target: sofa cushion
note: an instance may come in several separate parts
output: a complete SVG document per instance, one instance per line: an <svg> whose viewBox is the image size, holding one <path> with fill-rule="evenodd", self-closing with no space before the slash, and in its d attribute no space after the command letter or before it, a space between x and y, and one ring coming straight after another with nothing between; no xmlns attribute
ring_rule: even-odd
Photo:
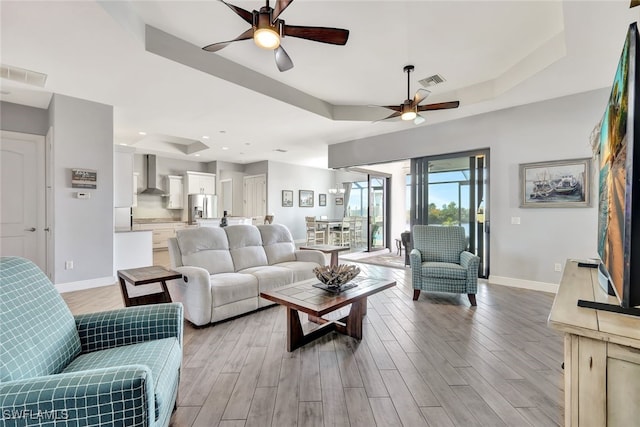
<svg viewBox="0 0 640 427"><path fill-rule="evenodd" d="M17 257L2 257L0 261L0 299L2 308L0 312L0 346L2 353L0 360L0 382L23 379L60 373L81 351L81 345L74 318L59 293L43 272L29 260Z"/></svg>
<svg viewBox="0 0 640 427"><path fill-rule="evenodd" d="M454 279L466 280L467 269L457 264L441 262L422 262L420 272L423 277L439 278Z"/></svg>
<svg viewBox="0 0 640 427"><path fill-rule="evenodd" d="M227 239L227 235L223 229L211 227L202 227L180 230L176 232L177 240L181 255L183 265L200 267L206 269L210 274L225 273L229 273L234 271L234 264L229 249L229 244Z"/></svg>
<svg viewBox="0 0 640 427"><path fill-rule="evenodd" d="M266 254L262 245L262 241L260 233L257 227L252 225L235 225L224 227L227 236L231 255L236 272L249 268L257 266L264 266L268 265Z"/></svg>
<svg viewBox="0 0 640 427"><path fill-rule="evenodd" d="M151 378L153 382L155 402L155 419L157 420L164 405L172 405L177 385L177 373L180 368L182 356L181 345L175 337L117 347L79 355L76 359L65 368L63 372L75 372L127 365L143 365L149 368L151 372Z"/></svg>
<svg viewBox="0 0 640 427"><path fill-rule="evenodd" d="M262 237L262 241L269 265L292 261L296 261L295 252L295 245L290 231L284 226L280 224L270 224L268 225L257 225L258 228Z"/></svg>
<svg viewBox="0 0 640 427"><path fill-rule="evenodd" d="M249 298L256 298L258 295L258 280L253 274L229 273L211 275L210 279L212 298L212 305L215 307L222 306L237 301L243 300Z"/></svg>
<svg viewBox="0 0 640 427"><path fill-rule="evenodd" d="M292 282L295 282L310 279L316 277L312 270L320 265L314 262L295 261L293 262L285 262L274 265L274 267L281 267L286 268L292 270L293 276Z"/></svg>
<svg viewBox="0 0 640 427"><path fill-rule="evenodd" d="M258 281L258 293L278 287L293 283L293 270L288 268L273 266L260 266L248 268L242 271L243 274L250 274L256 277Z"/></svg>

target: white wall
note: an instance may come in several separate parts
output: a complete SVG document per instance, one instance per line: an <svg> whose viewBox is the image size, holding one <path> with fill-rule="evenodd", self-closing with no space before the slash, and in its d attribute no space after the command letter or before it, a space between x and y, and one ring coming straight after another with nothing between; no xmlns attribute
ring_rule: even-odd
<svg viewBox="0 0 640 427"><path fill-rule="evenodd" d="M53 128L53 151L52 160L54 191L54 230L55 247L54 284L94 281L99 284L112 284L113 247L113 107L56 94L52 99L49 110L50 124ZM75 189L71 187L71 168L93 169L97 171L97 189L92 190ZM90 193L91 199L79 199L74 196L79 190ZM65 261L73 261L74 269L65 270Z"/></svg>
<svg viewBox="0 0 640 427"><path fill-rule="evenodd" d="M0 124L2 130L9 131L40 135L46 135L49 125L48 113L46 109L43 109L16 104L5 102L0 102Z"/></svg>
<svg viewBox="0 0 640 427"><path fill-rule="evenodd" d="M490 188L491 198L488 214L491 220L490 251L490 266L491 280L499 283L508 282L531 286L560 283L561 273L554 271L554 263L563 263L568 257L583 258L596 256L597 213L595 200L590 208L555 209L524 209L519 207L519 163L590 157L589 135L603 114L609 93L609 88L589 92L470 117L429 126L414 127L406 131L338 144L329 146L329 167L343 167L397 160L483 148L490 148ZM511 225L511 217L521 217L521 225ZM596 194L594 182L592 181L592 201Z"/></svg>

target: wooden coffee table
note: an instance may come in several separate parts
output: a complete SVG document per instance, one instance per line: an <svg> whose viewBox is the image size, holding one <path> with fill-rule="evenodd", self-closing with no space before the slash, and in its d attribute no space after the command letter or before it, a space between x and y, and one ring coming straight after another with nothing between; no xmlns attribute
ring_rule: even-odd
<svg viewBox="0 0 640 427"><path fill-rule="evenodd" d="M317 279L306 280L260 293L261 297L285 306L287 313L287 350L290 352L334 330L357 339L362 339L362 319L366 313L367 297L396 285L396 281L357 277L353 280L358 286L336 294L311 286L315 283L319 283ZM306 313L317 323L321 323L320 327L306 334L303 332L298 311ZM350 313L345 317L338 320L326 320L322 316L350 304L351 304Z"/></svg>

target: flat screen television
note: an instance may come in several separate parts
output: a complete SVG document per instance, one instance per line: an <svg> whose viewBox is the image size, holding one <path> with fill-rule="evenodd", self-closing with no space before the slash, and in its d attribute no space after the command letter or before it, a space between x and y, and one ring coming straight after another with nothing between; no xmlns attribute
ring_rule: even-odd
<svg viewBox="0 0 640 427"><path fill-rule="evenodd" d="M632 23L629 28L616 72L609 100L601 122L597 148L599 165L598 232L599 278L603 288L613 290L622 308L630 308L640 305L640 143L636 142L640 135L640 93L637 88L640 83L638 62L639 56L639 37L637 23Z"/></svg>

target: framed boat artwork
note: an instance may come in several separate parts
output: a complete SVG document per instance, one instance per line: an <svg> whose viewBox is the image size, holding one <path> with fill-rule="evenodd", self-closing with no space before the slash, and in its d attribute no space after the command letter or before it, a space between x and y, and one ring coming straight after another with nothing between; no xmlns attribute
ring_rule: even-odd
<svg viewBox="0 0 640 427"><path fill-rule="evenodd" d="M591 205L590 195L591 191L590 186L591 174L590 170L591 158L553 161L519 164L520 178L520 207L527 208L538 208L549 207L560 208L587 207Z"/></svg>

